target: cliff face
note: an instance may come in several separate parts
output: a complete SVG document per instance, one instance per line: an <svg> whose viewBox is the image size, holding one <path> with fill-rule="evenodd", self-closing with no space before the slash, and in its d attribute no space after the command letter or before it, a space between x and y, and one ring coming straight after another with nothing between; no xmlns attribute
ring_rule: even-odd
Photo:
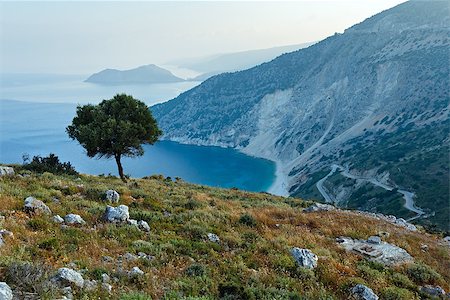
<svg viewBox="0 0 450 300"><path fill-rule="evenodd" d="M450 21L448 5L445 1L409 1L366 20L309 48L283 55L272 61L245 71L215 76L197 87L164 104L154 106L152 110L168 139L185 143L234 147L253 155L268 158L279 162L279 174L286 180L278 185L277 193L286 193L311 198L329 198L340 205L392 213L405 217L415 217L414 212L402 206L402 194L395 193L395 189L404 188L414 193L415 205L423 208L428 221L445 225L448 214L448 178L449 120L449 33ZM333 164L344 165L354 173L369 172L375 176L385 175L394 192L387 196L388 190L370 183L362 183L338 173L327 178L322 192L316 186L317 182L329 173Z"/></svg>

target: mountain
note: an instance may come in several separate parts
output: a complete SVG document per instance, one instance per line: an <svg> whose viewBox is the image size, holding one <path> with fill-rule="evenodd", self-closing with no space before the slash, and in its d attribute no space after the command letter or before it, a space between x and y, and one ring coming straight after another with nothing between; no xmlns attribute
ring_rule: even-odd
<svg viewBox="0 0 450 300"><path fill-rule="evenodd" d="M331 202L343 207L355 208L391 214L450 231L449 188L449 75L450 15L447 1L409 1L378 14L348 29L342 34L336 34L310 47L280 56L272 61L244 71L217 75L166 103L154 106L152 110L165 134L164 138L184 143L233 147L245 153L277 161L278 187L270 192Z"/></svg>
<svg viewBox="0 0 450 300"><path fill-rule="evenodd" d="M133 69L127 70L106 69L92 75L84 81L93 83L110 85L131 84L141 84L164 83L168 83L184 81L183 79L177 77L167 70L152 64L138 67Z"/></svg>
<svg viewBox="0 0 450 300"><path fill-rule="evenodd" d="M191 80L202 81L220 73L243 70L247 69L271 60L284 53L290 52L307 47L314 43L303 43L299 44L277 47L245 51L215 55L196 59L184 59L171 62L170 64L179 66L180 67L197 71L203 73Z"/></svg>
<svg viewBox="0 0 450 300"><path fill-rule="evenodd" d="M14 169L0 166L0 299L109 299L113 300L188 299L331 299L378 299L378 297L357 297L355 287L377 295L382 299L438 299L427 294L433 290L442 293L450 291L450 259L448 253L450 241L437 234L428 234L421 228L399 226L383 217L360 212L338 210L298 199L279 197L263 193L252 193L234 189L223 189L197 185L156 175L139 179L131 177L127 184L112 176L58 175L48 172L38 174L14 165ZM52 166L46 163L42 166L44 171Z"/></svg>

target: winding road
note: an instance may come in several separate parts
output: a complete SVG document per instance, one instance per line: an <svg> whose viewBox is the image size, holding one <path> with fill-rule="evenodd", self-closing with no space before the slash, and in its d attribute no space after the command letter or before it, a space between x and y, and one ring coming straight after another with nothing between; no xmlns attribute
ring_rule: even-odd
<svg viewBox="0 0 450 300"><path fill-rule="evenodd" d="M333 164L330 172L316 183L316 187L324 198L326 202L331 203L336 202L332 195L330 195L324 186L324 182L338 170L340 171L341 175L351 179L357 180L361 180L369 182L373 184L386 190L391 191L397 188L397 191L402 194L405 201L404 207L410 211L415 213L417 215L407 220L409 221L425 216L425 211L415 205L414 201L415 193L401 189L399 190L397 186L389 185L380 181L374 177L368 177L352 174L350 173L349 169L339 165Z"/></svg>

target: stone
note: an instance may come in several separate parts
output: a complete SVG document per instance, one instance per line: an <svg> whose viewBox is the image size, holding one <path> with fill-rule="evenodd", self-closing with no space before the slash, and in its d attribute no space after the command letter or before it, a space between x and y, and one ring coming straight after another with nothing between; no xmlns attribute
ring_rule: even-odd
<svg viewBox="0 0 450 300"><path fill-rule="evenodd" d="M81 288L82 288L84 284L84 280L81 274L74 270L69 268L59 268L55 276L53 277L53 281L59 284L63 287L70 286L75 286Z"/></svg>
<svg viewBox="0 0 450 300"><path fill-rule="evenodd" d="M106 196L106 200L111 203L118 203L120 198L120 196L118 192L114 190L108 190L105 192Z"/></svg>
<svg viewBox="0 0 450 300"><path fill-rule="evenodd" d="M216 243L220 243L220 239L216 234L212 233L208 233L207 236L209 240L210 241Z"/></svg>
<svg viewBox="0 0 450 300"><path fill-rule="evenodd" d="M98 285L96 280L84 280L83 290L84 289L86 291L91 292L97 289Z"/></svg>
<svg viewBox="0 0 450 300"><path fill-rule="evenodd" d="M379 298L373 291L373 290L366 286L361 284L358 284L351 289L351 293L354 299L359 300L378 300Z"/></svg>
<svg viewBox="0 0 450 300"><path fill-rule="evenodd" d="M144 275L144 272L138 267L133 267L130 272L130 274L129 272L130 276L140 276Z"/></svg>
<svg viewBox="0 0 450 300"><path fill-rule="evenodd" d="M109 275L105 273L104 272L101 276L103 284L104 283L109 283L110 281L111 280Z"/></svg>
<svg viewBox="0 0 450 300"><path fill-rule="evenodd" d="M68 287L65 287L61 289L62 294L64 295L65 299L72 299L74 298L72 293L72 289L69 285Z"/></svg>
<svg viewBox="0 0 450 300"><path fill-rule="evenodd" d="M1 235L0 238L0 247L2 247L6 244L5 243L3 239Z"/></svg>
<svg viewBox="0 0 450 300"><path fill-rule="evenodd" d="M367 240L368 243L375 244L381 244L381 238L378 236L370 236Z"/></svg>
<svg viewBox="0 0 450 300"><path fill-rule="evenodd" d="M155 257L151 255L149 255L143 252L138 252L138 257L141 259L147 260L149 261L154 259Z"/></svg>
<svg viewBox="0 0 450 300"><path fill-rule="evenodd" d="M4 166L0 166L0 176L11 176L15 174L14 169L11 167Z"/></svg>
<svg viewBox="0 0 450 300"><path fill-rule="evenodd" d="M114 262L114 258L113 258L110 256L102 256L102 262L105 263L110 263Z"/></svg>
<svg viewBox="0 0 450 300"><path fill-rule="evenodd" d="M308 249L304 249L296 247L295 247L291 249L291 254L294 258L299 266L302 267L309 269L313 269L317 267L318 257L312 252Z"/></svg>
<svg viewBox="0 0 450 300"><path fill-rule="evenodd" d="M127 224L132 225L138 227L138 221L134 219L128 219L127 222Z"/></svg>
<svg viewBox="0 0 450 300"><path fill-rule="evenodd" d="M25 199L24 204L24 211L29 214L46 214L50 215L52 213L48 206L43 202L35 198L30 196Z"/></svg>
<svg viewBox="0 0 450 300"><path fill-rule="evenodd" d="M131 253L128 252L124 254L123 257L126 261L134 261L138 259L139 258L135 255Z"/></svg>
<svg viewBox="0 0 450 300"><path fill-rule="evenodd" d="M150 227L148 223L146 221L142 220L138 221L138 228L146 232L149 232L150 231Z"/></svg>
<svg viewBox="0 0 450 300"><path fill-rule="evenodd" d="M112 285L111 285L107 283L102 283L101 287L103 287L101 288L107 292L107 293L111 293L112 291Z"/></svg>
<svg viewBox="0 0 450 300"><path fill-rule="evenodd" d="M315 203L302 211L307 212L312 212L327 211L331 211L337 209L333 206L328 204L317 203Z"/></svg>
<svg viewBox="0 0 450 300"><path fill-rule="evenodd" d="M8 284L4 282L0 282L0 299L5 300L12 300L13 298L13 293L11 289L8 285Z"/></svg>
<svg viewBox="0 0 450 300"><path fill-rule="evenodd" d="M397 218L393 223L400 226L405 228L411 231L417 231L417 230L416 226L408 222L402 218Z"/></svg>
<svg viewBox="0 0 450 300"><path fill-rule="evenodd" d="M405 250L395 245L384 242L380 242L380 244L369 243L368 241L362 240L355 240L351 238L347 237L340 237L337 241L340 245L348 251L351 251L361 255L366 258L370 260L375 261L388 266L393 266L401 264L413 262L412 256Z"/></svg>
<svg viewBox="0 0 450 300"><path fill-rule="evenodd" d="M13 238L14 236L14 234L10 231L3 229L1 230L0 231L0 236L3 237Z"/></svg>
<svg viewBox="0 0 450 300"><path fill-rule="evenodd" d="M64 219L60 216L59 215L55 215L54 217L53 215L52 221L56 223L60 223L58 224L64 223Z"/></svg>
<svg viewBox="0 0 450 300"><path fill-rule="evenodd" d="M429 247L429 246L425 244L421 244L421 246L420 247L423 252L424 252L428 251Z"/></svg>
<svg viewBox="0 0 450 300"><path fill-rule="evenodd" d="M87 223L77 214L69 214L64 217L64 222L69 225L83 225Z"/></svg>
<svg viewBox="0 0 450 300"><path fill-rule="evenodd" d="M429 295L438 297L441 296L445 295L445 290L440 287L441 286L435 286L428 285L424 286L421 286L420 289L423 292Z"/></svg>
<svg viewBox="0 0 450 300"><path fill-rule="evenodd" d="M126 222L129 218L129 210L128 206L124 205L120 205L117 207L113 207L108 205L106 208L104 215L104 219L109 222L115 223L119 223Z"/></svg>

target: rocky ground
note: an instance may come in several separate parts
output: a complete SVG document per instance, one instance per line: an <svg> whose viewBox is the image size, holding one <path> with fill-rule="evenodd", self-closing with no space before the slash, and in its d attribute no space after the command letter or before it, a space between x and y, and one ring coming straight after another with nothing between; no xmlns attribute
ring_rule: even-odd
<svg viewBox="0 0 450 300"><path fill-rule="evenodd" d="M0 299L271 299L445 299L450 291L450 238L430 233L403 220L390 216L337 209L330 205L316 204L298 199L278 197L265 193L251 193L234 189L228 190L194 185L160 176L130 180L126 184L113 177L79 176L57 176L50 173L35 174L17 167L13 169L1 168L0 187Z"/></svg>

